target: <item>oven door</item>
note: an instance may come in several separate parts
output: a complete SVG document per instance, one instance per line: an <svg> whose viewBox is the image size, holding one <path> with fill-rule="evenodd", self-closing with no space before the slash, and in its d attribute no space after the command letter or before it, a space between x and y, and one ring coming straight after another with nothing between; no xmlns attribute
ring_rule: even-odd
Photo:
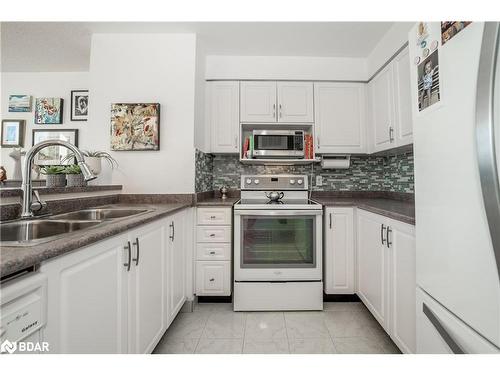
<svg viewBox="0 0 500 375"><path fill-rule="evenodd" d="M234 253L235 281L292 281L297 280L320 281L322 277L322 210L277 210L267 209L265 210L235 210L234 231Z"/></svg>

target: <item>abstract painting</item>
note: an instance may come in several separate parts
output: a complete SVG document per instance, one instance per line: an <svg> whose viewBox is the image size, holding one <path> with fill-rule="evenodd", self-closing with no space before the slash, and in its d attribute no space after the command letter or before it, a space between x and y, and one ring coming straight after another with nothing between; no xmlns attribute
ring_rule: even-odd
<svg viewBox="0 0 500 375"><path fill-rule="evenodd" d="M88 107L89 97L88 90L72 90L71 93L71 121L87 121L88 117Z"/></svg>
<svg viewBox="0 0 500 375"><path fill-rule="evenodd" d="M31 96L27 95L10 95L9 97L8 110L10 112L30 112L31 110Z"/></svg>
<svg viewBox="0 0 500 375"><path fill-rule="evenodd" d="M115 151L156 151L160 149L159 139L160 107L160 103L117 103L111 105L111 149Z"/></svg>
<svg viewBox="0 0 500 375"><path fill-rule="evenodd" d="M35 124L62 124L63 116L63 98L36 98L35 109Z"/></svg>

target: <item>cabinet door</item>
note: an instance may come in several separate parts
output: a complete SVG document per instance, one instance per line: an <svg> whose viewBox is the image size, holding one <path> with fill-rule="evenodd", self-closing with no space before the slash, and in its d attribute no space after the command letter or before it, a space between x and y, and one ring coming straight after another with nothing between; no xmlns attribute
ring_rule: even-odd
<svg viewBox="0 0 500 375"><path fill-rule="evenodd" d="M165 266L166 256L165 228L164 221L159 221L133 231L130 239L132 246L132 267L130 277L129 310L131 339L129 343L129 352L138 354L151 353L166 329L167 321L166 317L167 313L165 296L165 289L168 285L166 278Z"/></svg>
<svg viewBox="0 0 500 375"><path fill-rule="evenodd" d="M395 140L396 146L400 146L412 143L413 141L413 127L411 107L410 67L409 54L408 48L406 48L393 60L394 68L394 92L396 121L395 122Z"/></svg>
<svg viewBox="0 0 500 375"><path fill-rule="evenodd" d="M208 82L209 88L209 116L211 135L211 152L218 153L238 153L239 147L239 82L228 81L220 82L214 81Z"/></svg>
<svg viewBox="0 0 500 375"><path fill-rule="evenodd" d="M185 231L185 224L184 222L186 214L182 211L173 215L169 220L169 226L168 231L169 235L168 242L169 242L168 249L169 256L167 262L169 282L168 283L168 326L172 322L175 317L182 307L186 299L186 264Z"/></svg>
<svg viewBox="0 0 500 375"><path fill-rule="evenodd" d="M44 339L49 342L52 353L127 353L127 281L129 273L124 265L128 259L128 252L124 246L127 242L127 236L118 236L84 248L80 250L49 261L42 263L40 271L48 275L48 320L44 335Z"/></svg>
<svg viewBox="0 0 500 375"><path fill-rule="evenodd" d="M244 82L240 82L240 101L241 105L240 122L276 122L277 111L276 82L253 82Z"/></svg>
<svg viewBox="0 0 500 375"><path fill-rule="evenodd" d="M313 89L313 82L277 82L278 104L278 122L291 123L295 123L314 122Z"/></svg>
<svg viewBox="0 0 500 375"><path fill-rule="evenodd" d="M389 224L390 228L389 241L391 249L390 254L390 284L391 326L390 335L402 352L407 353L415 353L416 349L416 308L415 304L416 298L416 255L414 226L392 220Z"/></svg>
<svg viewBox="0 0 500 375"><path fill-rule="evenodd" d="M354 294L354 265L353 208L327 208L325 212L325 248L324 252L325 256L325 292L328 294Z"/></svg>
<svg viewBox="0 0 500 375"><path fill-rule="evenodd" d="M374 139L374 151L381 151L393 147L392 141L393 137L391 133L391 128L394 129L394 119L393 86L393 81L392 64L389 64L376 76L372 80L369 85L370 89L371 109L371 116Z"/></svg>
<svg viewBox="0 0 500 375"><path fill-rule="evenodd" d="M199 296L229 296L231 293L231 281L230 277L231 261L196 261L196 294Z"/></svg>
<svg viewBox="0 0 500 375"><path fill-rule="evenodd" d="M350 83L315 83L315 104L314 102L315 114L316 150L319 153L366 152L365 143L365 131L366 127L365 120L365 89L364 84Z"/></svg>
<svg viewBox="0 0 500 375"><path fill-rule="evenodd" d="M382 245L382 234L385 239L385 231L386 225L378 216L362 210L358 210L357 231L357 239L358 281L358 294L367 307L383 327L387 328L387 297L386 265L387 249L385 245Z"/></svg>

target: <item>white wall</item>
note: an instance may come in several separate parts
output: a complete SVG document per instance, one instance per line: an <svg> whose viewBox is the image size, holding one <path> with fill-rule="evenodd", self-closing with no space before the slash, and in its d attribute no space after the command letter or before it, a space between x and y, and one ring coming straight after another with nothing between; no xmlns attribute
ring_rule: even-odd
<svg viewBox="0 0 500 375"><path fill-rule="evenodd" d="M409 22L396 22L387 32L374 48L367 59L367 65L368 79L395 54L408 40L408 33L415 23Z"/></svg>
<svg viewBox="0 0 500 375"><path fill-rule="evenodd" d="M88 125L93 137L93 148L108 151L116 158L120 165L119 169L101 176L101 183L108 182L123 184L125 193L194 193L194 121L195 59L196 39L194 34L94 34L92 38L90 69L90 86L92 108ZM110 151L110 104L119 102L158 102L161 106L160 139L160 151Z"/></svg>
<svg viewBox="0 0 500 375"><path fill-rule="evenodd" d="M70 121L70 94L71 90L80 89L87 89L89 84L89 76L88 72L82 72L36 73L25 72L21 73L1 73L1 107L2 119L22 119L26 120L25 136L24 143L24 149L29 149L32 144L32 129L79 129L79 146L84 149L92 144L92 138L88 130L88 123L79 121ZM57 125L34 125L34 102L36 97L60 97L64 99L63 112L63 124ZM28 113L8 112L8 97L12 94L26 94L32 96L32 111ZM10 148L1 148L1 165L5 166L9 179L13 176L14 160L8 156L12 149Z"/></svg>
<svg viewBox="0 0 500 375"><path fill-rule="evenodd" d="M243 80L248 79L296 80L336 80L365 81L367 78L366 59L362 58L305 57L287 56L231 56L213 55L206 58L206 72L205 77L210 80L225 79Z"/></svg>

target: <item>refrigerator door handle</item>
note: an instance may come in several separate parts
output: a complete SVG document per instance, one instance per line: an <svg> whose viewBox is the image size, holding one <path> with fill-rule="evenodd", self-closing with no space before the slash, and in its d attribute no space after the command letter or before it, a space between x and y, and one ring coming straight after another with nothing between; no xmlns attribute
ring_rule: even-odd
<svg viewBox="0 0 500 375"><path fill-rule="evenodd" d="M439 319L425 303L423 303L423 312L437 331L442 338L450 348L454 354L465 354L464 350L460 347L458 343L454 340L442 324Z"/></svg>
<svg viewBox="0 0 500 375"><path fill-rule="evenodd" d="M495 97L495 89L496 75L500 74L497 58L499 50L499 22L486 22L484 28L479 64L477 84L475 122L476 120L476 146L481 186L484 204L498 272L500 279L500 195L499 178L495 146L495 132L500 131L500 127L495 128L495 111L500 110L497 106L500 98Z"/></svg>

